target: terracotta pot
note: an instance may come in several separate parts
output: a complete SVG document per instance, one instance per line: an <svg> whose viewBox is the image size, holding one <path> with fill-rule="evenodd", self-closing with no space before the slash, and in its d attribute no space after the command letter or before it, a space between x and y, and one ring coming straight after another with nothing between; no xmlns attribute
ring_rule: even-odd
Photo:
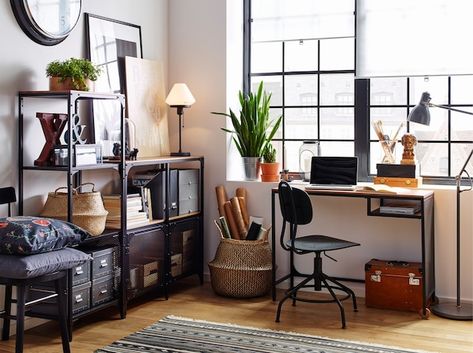
<svg viewBox="0 0 473 353"><path fill-rule="evenodd" d="M280 163L275 162L277 163L261 163L261 180L264 182L278 182L280 177L279 175Z"/></svg>
<svg viewBox="0 0 473 353"><path fill-rule="evenodd" d="M73 87L71 78L65 78L63 81L61 77L50 77L49 80L49 90L52 91L62 91L77 90L77 89ZM90 92L94 90L94 82L88 79L86 81L87 88Z"/></svg>

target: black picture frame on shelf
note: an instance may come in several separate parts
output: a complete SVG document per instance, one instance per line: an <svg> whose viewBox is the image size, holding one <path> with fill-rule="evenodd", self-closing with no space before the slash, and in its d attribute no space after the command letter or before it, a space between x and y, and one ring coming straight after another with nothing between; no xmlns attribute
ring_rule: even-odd
<svg viewBox="0 0 473 353"><path fill-rule="evenodd" d="M143 51L141 26L134 24L88 13L85 13L85 22L87 46L87 58L103 70L95 85L95 90L99 92L121 93L125 94L126 85L125 68L125 56L143 58ZM93 142L102 146L103 158L113 157L113 144L120 141L120 107L113 102L96 100L92 104L90 125L93 132Z"/></svg>

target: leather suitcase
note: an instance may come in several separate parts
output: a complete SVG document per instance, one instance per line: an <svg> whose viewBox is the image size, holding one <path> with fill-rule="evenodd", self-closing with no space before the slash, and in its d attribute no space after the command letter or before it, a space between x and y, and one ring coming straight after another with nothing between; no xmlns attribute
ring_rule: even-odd
<svg viewBox="0 0 473 353"><path fill-rule="evenodd" d="M389 261L373 259L365 265L366 306L375 308L411 311L419 312L422 308L422 289L423 283L421 263L415 262Z"/></svg>

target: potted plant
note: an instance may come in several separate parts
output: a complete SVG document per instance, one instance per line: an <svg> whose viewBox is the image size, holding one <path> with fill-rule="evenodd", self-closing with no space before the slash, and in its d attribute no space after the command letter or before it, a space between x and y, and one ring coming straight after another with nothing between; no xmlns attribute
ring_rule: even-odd
<svg viewBox="0 0 473 353"><path fill-rule="evenodd" d="M282 116L273 121L270 119L269 112L271 93L267 94L264 90L262 81L258 87L257 92L245 95L239 90L239 98L240 106L239 118L230 108L228 113L223 113L211 112L214 114L230 117L234 129L220 128L224 131L233 134L232 138L243 160L246 180L259 180L261 158L266 146L272 139L279 127L281 122Z"/></svg>
<svg viewBox="0 0 473 353"><path fill-rule="evenodd" d="M266 144L266 146L263 155L263 163L261 163L261 182L279 182L279 164L276 160L276 150L270 142Z"/></svg>
<svg viewBox="0 0 473 353"><path fill-rule="evenodd" d="M92 88L92 81L96 81L101 72L101 69L97 67L88 60L84 59L70 58L69 60L63 61L54 61L48 64L46 71L46 76L50 78L50 82L49 83L51 91L80 90L83 91L87 91Z"/></svg>

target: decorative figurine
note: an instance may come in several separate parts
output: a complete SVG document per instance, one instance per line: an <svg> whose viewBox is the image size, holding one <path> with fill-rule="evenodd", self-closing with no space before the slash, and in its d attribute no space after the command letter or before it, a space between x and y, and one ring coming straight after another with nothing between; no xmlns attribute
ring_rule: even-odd
<svg viewBox="0 0 473 353"><path fill-rule="evenodd" d="M137 148L133 148L133 150L130 150L127 144L125 146L125 159L128 160L136 160L139 151ZM114 143L112 153L113 151L114 156L118 159L120 158L121 151L121 147L120 143Z"/></svg>
<svg viewBox="0 0 473 353"><path fill-rule="evenodd" d="M401 140L402 146L403 144L404 150L402 156L401 164L415 164L415 160L414 147L417 143L417 140L415 136L409 133L405 133L407 134L404 134Z"/></svg>

